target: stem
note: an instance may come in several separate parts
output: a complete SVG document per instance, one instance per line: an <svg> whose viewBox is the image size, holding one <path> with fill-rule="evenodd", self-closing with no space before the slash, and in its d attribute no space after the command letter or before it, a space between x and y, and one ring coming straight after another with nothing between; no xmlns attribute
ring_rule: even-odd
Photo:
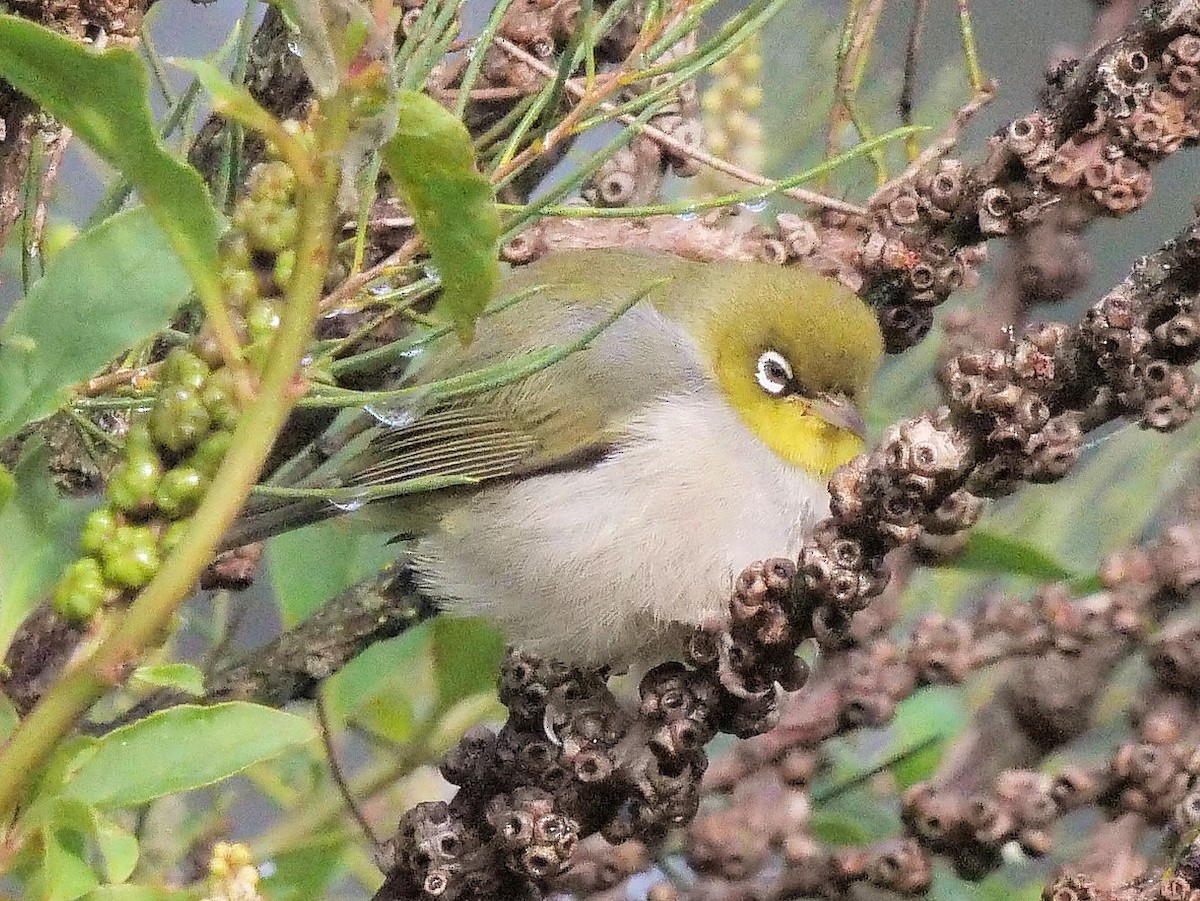
<svg viewBox="0 0 1200 901"><path fill-rule="evenodd" d="M329 116L318 124L317 144L324 152L318 161L322 177L298 196L298 211L301 224L295 273L287 289L281 323L274 339L256 399L241 415L228 453L193 520L186 540L166 561L155 579L138 595L125 613L113 612L112 627L92 654L76 662L49 690L0 751L0 819L7 819L17 806L26 785L81 716L129 670L147 648L158 642L178 609L188 597L201 571L213 558L223 536L236 517L298 395L295 382L300 360L310 341L331 246L330 226L337 187L337 155L348 134L348 104L343 97L328 103Z"/></svg>

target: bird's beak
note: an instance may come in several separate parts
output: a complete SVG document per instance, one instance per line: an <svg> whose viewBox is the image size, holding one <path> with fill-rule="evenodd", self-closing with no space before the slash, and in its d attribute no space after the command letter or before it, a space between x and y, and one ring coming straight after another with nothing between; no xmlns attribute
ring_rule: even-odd
<svg viewBox="0 0 1200 901"><path fill-rule="evenodd" d="M865 440L866 434L866 424L861 414L851 401L846 396L821 394L807 401L812 413L835 427L851 433Z"/></svg>

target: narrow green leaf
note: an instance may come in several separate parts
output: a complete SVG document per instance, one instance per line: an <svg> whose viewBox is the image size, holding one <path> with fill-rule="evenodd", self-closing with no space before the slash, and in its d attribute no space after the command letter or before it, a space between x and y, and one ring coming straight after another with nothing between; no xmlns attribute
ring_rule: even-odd
<svg viewBox="0 0 1200 901"><path fill-rule="evenodd" d="M207 61L194 59L174 59L172 64L194 75L214 100L214 111L253 130L268 134L279 128L279 123L273 115L258 103L244 86L232 83L221 70Z"/></svg>
<svg viewBox="0 0 1200 901"><path fill-rule="evenodd" d="M214 112L260 134L273 143L283 159L292 163L297 153L304 153L297 139L287 131L276 117L257 102L246 88L229 80L223 72L214 65L204 60L174 59L176 66L192 73L214 100Z"/></svg>
<svg viewBox="0 0 1200 901"><path fill-rule="evenodd" d="M476 169L470 135L461 122L430 97L406 90L399 96L399 119L396 131L381 151L384 164L428 245L434 263L440 274L442 293L433 313L453 323L460 336L468 340L472 334L475 320L491 298L499 278L498 255L500 224L491 185Z"/></svg>
<svg viewBox="0 0 1200 901"><path fill-rule="evenodd" d="M106 809L136 805L169 794L209 785L316 737L312 725L303 718L262 706L238 701L206 707L187 705L169 708L100 738L95 755L86 762L66 788L66 795Z"/></svg>
<svg viewBox="0 0 1200 901"><path fill-rule="evenodd" d="M211 280L206 286L197 286L202 295L213 296L219 291L217 257L218 219L200 173L174 157L160 139L147 99L147 80L144 65L133 51L117 47L99 53L28 20L6 14L0 16L0 75L73 130L74 134L134 185L181 258L193 264L188 269L198 278Z"/></svg>
<svg viewBox="0 0 1200 901"><path fill-rule="evenodd" d="M1015 538L978 529L970 533L965 550L952 564L960 569L1009 575L1018 575L1045 582L1075 579L1079 575L1041 549Z"/></svg>
<svg viewBox="0 0 1200 901"><path fill-rule="evenodd" d="M204 694L203 673L199 668L191 664L183 663L170 663L138 667L134 672L132 678L146 685L170 688L195 696Z"/></svg>
<svg viewBox="0 0 1200 901"><path fill-rule="evenodd" d="M50 480L47 468L49 452L44 444L36 442L27 446L14 472L16 490L11 502L0 511L0 532L5 538L0 544L0 657L2 657L19 625L45 595L66 563L75 555L78 533L89 503L62 498Z"/></svg>
<svg viewBox="0 0 1200 901"><path fill-rule="evenodd" d="M11 435L27 422L50 414L65 402L68 389L93 374L123 350L165 326L188 293L188 278L161 231L144 207L116 215L73 241L52 263L46 273L16 305L0 329L0 437Z"/></svg>

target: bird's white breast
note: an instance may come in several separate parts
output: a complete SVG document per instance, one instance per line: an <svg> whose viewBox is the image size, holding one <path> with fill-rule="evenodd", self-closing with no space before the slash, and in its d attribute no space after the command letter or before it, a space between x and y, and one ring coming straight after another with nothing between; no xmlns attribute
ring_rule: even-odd
<svg viewBox="0 0 1200 901"><path fill-rule="evenodd" d="M513 643L534 652L578 663L601 664L640 659L662 643L671 623L700 624L726 617L733 580L748 563L771 556L795 556L806 533L828 510L827 488L808 474L785 463L755 438L726 402L712 390L663 399L648 407L616 450L592 468L545 474L484 489L444 518L440 529L417 542L414 559L424 588L450 612L484 616L499 625Z"/></svg>

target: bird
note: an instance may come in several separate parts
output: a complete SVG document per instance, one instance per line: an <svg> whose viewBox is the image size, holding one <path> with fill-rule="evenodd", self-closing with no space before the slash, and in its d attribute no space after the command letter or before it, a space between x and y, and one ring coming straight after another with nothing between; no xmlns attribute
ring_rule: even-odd
<svg viewBox="0 0 1200 901"><path fill-rule="evenodd" d="M371 423L355 451L339 461L336 484L344 489L377 488L432 476L441 486L366 505L370 524L398 534L415 587L447 614L487 618L522 651L585 667L617 667L678 650L691 628L719 625L728 615L730 591L746 564L770 557L796 557L811 528L829 512L828 477L864 448L863 406L883 348L877 320L863 300L837 281L807 268L746 261L701 262L663 253L616 249L557 250L503 277L496 299L521 297L484 317L469 344L450 334L424 345L406 382L416 399ZM580 350L509 384L440 402L434 390L423 403L421 389L553 345L568 345L590 329L599 331ZM337 512L327 503L290 504L315 520ZM238 540L264 535L250 523ZM278 504L266 531L278 531Z"/></svg>

